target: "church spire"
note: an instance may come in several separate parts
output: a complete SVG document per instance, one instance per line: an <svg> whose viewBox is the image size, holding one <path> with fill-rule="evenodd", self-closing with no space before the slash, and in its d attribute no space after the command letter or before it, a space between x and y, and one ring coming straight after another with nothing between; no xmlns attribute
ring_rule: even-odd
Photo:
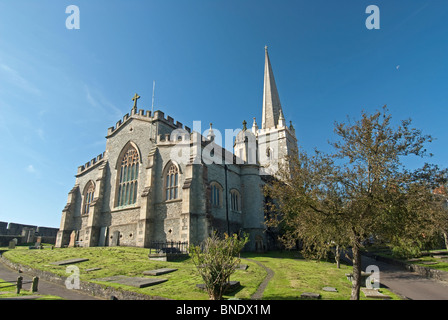
<svg viewBox="0 0 448 320"><path fill-rule="evenodd" d="M270 128L274 128L278 123L282 109L272 69L268 53L267 46L265 46L265 62L264 79L263 102L262 127L263 129Z"/></svg>

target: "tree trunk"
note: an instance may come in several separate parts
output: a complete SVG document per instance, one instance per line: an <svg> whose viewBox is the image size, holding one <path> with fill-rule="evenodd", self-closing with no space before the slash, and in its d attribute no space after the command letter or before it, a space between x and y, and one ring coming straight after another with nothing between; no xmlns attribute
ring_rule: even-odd
<svg viewBox="0 0 448 320"><path fill-rule="evenodd" d="M362 266L361 265L361 256L360 245L358 241L355 241L355 242L352 248L353 262L353 275L352 290L350 300L359 300L360 295L361 279L361 270Z"/></svg>
<svg viewBox="0 0 448 320"><path fill-rule="evenodd" d="M446 232L443 233L445 244L446 249L448 250L448 236Z"/></svg>
<svg viewBox="0 0 448 320"><path fill-rule="evenodd" d="M340 267L340 260L341 250L339 249L339 245L336 245L335 250L335 258L338 270Z"/></svg>

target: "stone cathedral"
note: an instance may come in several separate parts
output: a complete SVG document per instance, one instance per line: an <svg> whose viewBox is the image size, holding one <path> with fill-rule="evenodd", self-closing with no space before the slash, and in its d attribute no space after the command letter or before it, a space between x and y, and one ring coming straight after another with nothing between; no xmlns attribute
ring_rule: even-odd
<svg viewBox="0 0 448 320"><path fill-rule="evenodd" d="M265 227L265 199L262 188L275 173L275 169L286 161L283 157L297 153L297 141L292 123L288 127L284 117L268 53L266 46L262 114L262 120L260 128L254 117L252 127L248 128L245 120L242 129L234 136L232 152L217 144L211 124L206 137L159 111L154 112L137 109L138 94L133 97L134 105L130 112L107 131L105 151L85 164L78 167L75 184L69 193L67 203L62 212L61 224L57 235L56 246L63 247L76 240L77 244L84 247L121 245L126 246L150 247L152 242L186 242L197 245L215 231L233 234L243 231L249 234L250 241L246 246L247 250L266 250L271 246L272 240Z"/></svg>

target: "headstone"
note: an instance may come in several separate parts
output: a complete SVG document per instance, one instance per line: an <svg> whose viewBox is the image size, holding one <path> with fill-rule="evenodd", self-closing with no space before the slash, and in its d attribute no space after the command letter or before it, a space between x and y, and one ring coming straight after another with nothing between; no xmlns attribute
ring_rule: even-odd
<svg viewBox="0 0 448 320"><path fill-rule="evenodd" d="M9 241L8 249L15 249L16 244L14 240L10 240L12 241Z"/></svg>
<svg viewBox="0 0 448 320"><path fill-rule="evenodd" d="M338 292L338 290L336 288L332 287L325 287L321 290L328 292Z"/></svg>
<svg viewBox="0 0 448 320"><path fill-rule="evenodd" d="M15 238L11 240L15 242L15 245L17 245L18 241L18 240L19 239Z"/></svg>
<svg viewBox="0 0 448 320"><path fill-rule="evenodd" d="M101 270L102 268L97 267L95 268L91 268L84 270L87 272Z"/></svg>
<svg viewBox="0 0 448 320"><path fill-rule="evenodd" d="M107 227L101 227L99 237L99 241L98 246L105 246L107 234Z"/></svg>
<svg viewBox="0 0 448 320"><path fill-rule="evenodd" d="M320 294L317 293L305 292L301 294L301 298L306 299L318 299L320 298Z"/></svg>
<svg viewBox="0 0 448 320"><path fill-rule="evenodd" d="M76 239L76 232L77 231L73 230L70 235L70 239L68 247L75 247Z"/></svg>
<svg viewBox="0 0 448 320"><path fill-rule="evenodd" d="M119 246L119 240L120 232L118 231L114 231L112 237L111 246Z"/></svg>
<svg viewBox="0 0 448 320"><path fill-rule="evenodd" d="M179 269L166 268L162 268L160 269L145 271L142 273L145 275L157 276L160 275L176 271Z"/></svg>
<svg viewBox="0 0 448 320"><path fill-rule="evenodd" d="M236 269L241 270L245 270L249 267L248 266L247 264L239 264L238 268Z"/></svg>

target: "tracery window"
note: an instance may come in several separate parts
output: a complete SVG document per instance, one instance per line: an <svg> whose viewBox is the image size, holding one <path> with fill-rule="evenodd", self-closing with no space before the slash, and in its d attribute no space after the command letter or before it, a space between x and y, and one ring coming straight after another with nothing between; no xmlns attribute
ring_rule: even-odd
<svg viewBox="0 0 448 320"><path fill-rule="evenodd" d="M234 189L230 191L231 209L233 211L240 212L241 210L241 198L239 192L236 190Z"/></svg>
<svg viewBox="0 0 448 320"><path fill-rule="evenodd" d="M138 153L136 149L131 146L123 156L120 169L119 176L118 195L118 199L117 206L125 206L130 205L135 203L137 198L138 183L139 163L139 157Z"/></svg>
<svg viewBox="0 0 448 320"><path fill-rule="evenodd" d="M171 164L171 165L166 173L165 180L166 196L166 200L171 200L178 199L179 194L178 193L178 187L179 171L178 167L174 164Z"/></svg>
<svg viewBox="0 0 448 320"><path fill-rule="evenodd" d="M92 203L94 198L95 186L92 180L86 186L84 194L84 201L82 213L85 214L89 214L90 208L91 203Z"/></svg>

